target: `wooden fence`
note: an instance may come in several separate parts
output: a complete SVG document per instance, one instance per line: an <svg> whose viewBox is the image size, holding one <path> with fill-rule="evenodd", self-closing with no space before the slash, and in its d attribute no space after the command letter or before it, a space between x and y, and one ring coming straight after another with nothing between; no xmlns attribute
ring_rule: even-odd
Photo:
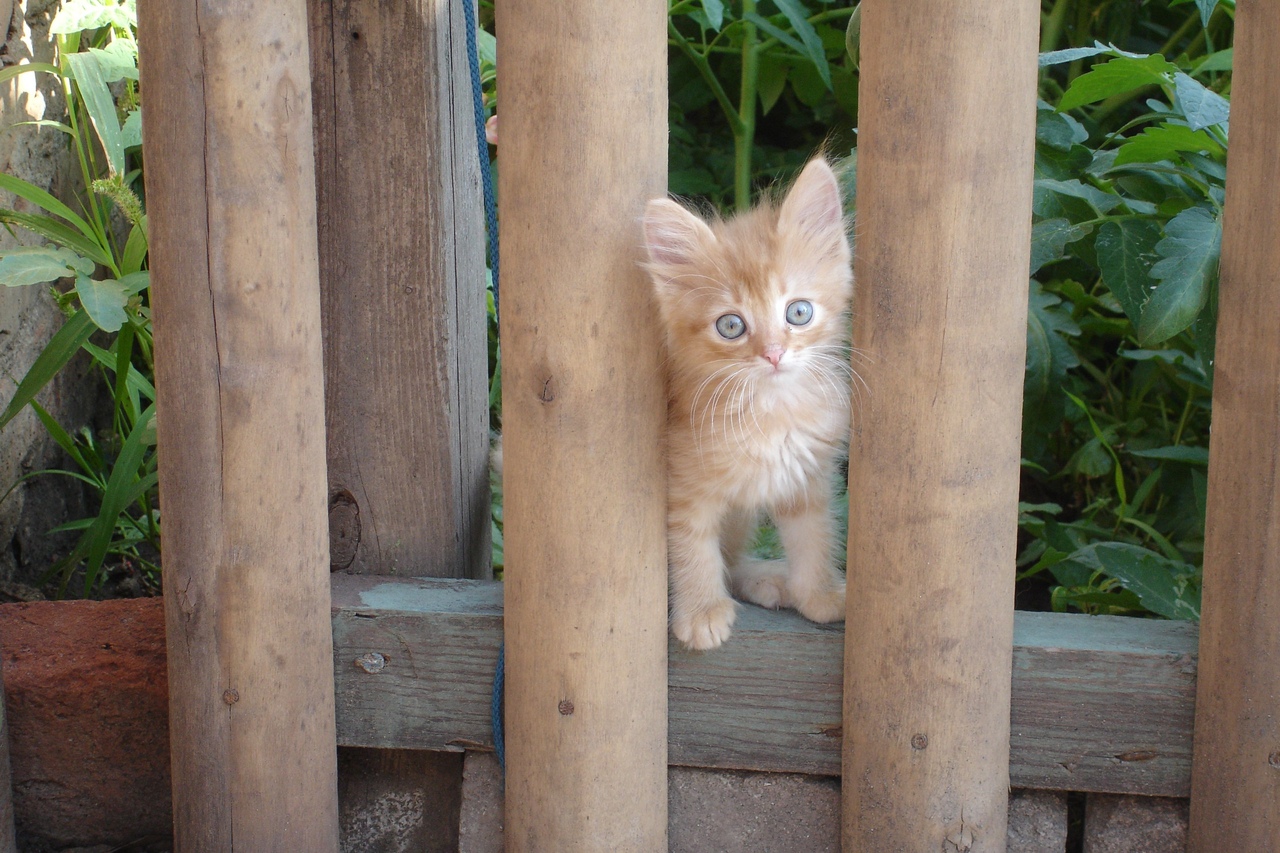
<svg viewBox="0 0 1280 853"><path fill-rule="evenodd" d="M489 747L488 690L504 626L509 662L507 848L520 850L665 849L667 764L842 774L846 850L1003 850L1007 786L1192 797L1192 850L1280 850L1280 735L1274 685L1280 684L1280 482L1276 155L1280 110L1262 82L1280 47L1280 3L1241 3L1213 438L1199 716L1194 716L1198 636L1193 625L1011 612L1019 415L1035 86L1036 7L1026 2L864 2L857 341L878 354L851 451L850 621L847 632L748 608L725 649L701 656L667 648L660 441L662 399L654 319L637 262L641 205L665 187L665 4L535 0L498 5L503 124L502 214L506 270L507 585L488 583L483 256L461 7L455 0L242 0L182 5L143 0L140 10L156 334L176 831L180 849L337 850L335 744L454 751Z"/></svg>

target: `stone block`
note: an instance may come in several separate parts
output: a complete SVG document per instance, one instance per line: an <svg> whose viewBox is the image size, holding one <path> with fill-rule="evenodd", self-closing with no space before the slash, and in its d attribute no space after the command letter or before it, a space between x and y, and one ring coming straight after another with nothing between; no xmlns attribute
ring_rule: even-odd
<svg viewBox="0 0 1280 853"><path fill-rule="evenodd" d="M459 806L463 755L454 753L339 747L339 812L342 850L346 853L452 853L458 849Z"/></svg>
<svg viewBox="0 0 1280 853"><path fill-rule="evenodd" d="M1068 822L1067 796L1064 792L1016 789L1011 792L1009 804L1007 842L1007 853L1063 853L1066 849Z"/></svg>
<svg viewBox="0 0 1280 853"><path fill-rule="evenodd" d="M1090 794L1086 800L1083 853L1184 853L1186 848L1189 811L1189 801L1185 799L1098 794Z"/></svg>

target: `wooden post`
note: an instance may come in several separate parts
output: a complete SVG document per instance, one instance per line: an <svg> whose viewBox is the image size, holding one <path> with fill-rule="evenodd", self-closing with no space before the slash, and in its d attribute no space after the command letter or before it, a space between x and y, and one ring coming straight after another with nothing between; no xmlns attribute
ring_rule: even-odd
<svg viewBox="0 0 1280 853"><path fill-rule="evenodd" d="M3 683L0 679L0 853L17 853L13 807L9 738L10 734L5 711Z"/></svg>
<svg viewBox="0 0 1280 853"><path fill-rule="evenodd" d="M846 851L1004 851L1006 829L1013 597L1036 87L1037 5L1023 0L986 2L868 0L863 4L854 344L868 355L854 362L870 389L855 412L850 457L849 600L846 632L843 779L843 841Z"/></svg>
<svg viewBox="0 0 1280 853"><path fill-rule="evenodd" d="M1198 852L1280 850L1280 713L1280 474L1280 199L1275 190L1280 177L1280 110L1270 81L1280 54L1280 2L1241 3L1236 24L1235 73L1232 92L1231 141L1223 235L1206 528L1204 581L1192 779L1189 851Z"/></svg>
<svg viewBox="0 0 1280 853"><path fill-rule="evenodd" d="M155 337L167 634L176 845L178 850L337 851L338 845L335 729L326 514L323 404L313 145L306 9L303 0L180 3L146 0L141 4L142 80L147 93L146 148Z"/></svg>
<svg viewBox="0 0 1280 853"><path fill-rule="evenodd" d="M489 537L487 335L485 304L484 236L463 5L456 0L309 0L316 130L331 549L330 568L358 573L491 578Z"/></svg>
<svg viewBox="0 0 1280 853"><path fill-rule="evenodd" d="M506 605L507 842L511 850L666 850L667 807L665 478L661 452L665 403L658 355L661 338L648 282L638 265L642 243L640 220L646 200L666 194L666 5L660 0L529 0L499 6L499 65L502 70L500 200L502 204Z"/></svg>

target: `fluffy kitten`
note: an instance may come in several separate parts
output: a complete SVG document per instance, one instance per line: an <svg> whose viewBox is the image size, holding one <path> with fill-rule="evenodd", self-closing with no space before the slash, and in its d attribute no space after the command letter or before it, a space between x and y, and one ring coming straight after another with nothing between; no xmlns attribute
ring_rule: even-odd
<svg viewBox="0 0 1280 853"><path fill-rule="evenodd" d="M848 438L850 416L849 311L853 288L850 251L837 179L826 161L818 157L808 164L780 205L767 202L727 221L705 222L668 198L649 201L643 221L648 263L666 333L668 388L669 548L672 633L689 648L710 650L727 640L735 617L733 595L769 608L790 607L817 623L844 619L846 582L835 564L836 537L832 503L837 462ZM787 561L761 561L746 554L761 511L767 512L779 531Z"/></svg>

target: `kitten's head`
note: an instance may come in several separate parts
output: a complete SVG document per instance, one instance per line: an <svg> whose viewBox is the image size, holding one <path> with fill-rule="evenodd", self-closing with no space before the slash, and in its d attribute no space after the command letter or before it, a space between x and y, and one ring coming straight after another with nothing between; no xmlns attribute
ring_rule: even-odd
<svg viewBox="0 0 1280 853"><path fill-rule="evenodd" d="M701 379L716 374L740 376L758 387L786 387L803 375L821 371L831 360L847 360L848 312L853 291L850 250L837 178L825 160L817 157L807 165L779 205L765 201L750 211L727 220L707 222L667 198L649 201L643 222L650 272L666 333L669 360L673 378Z"/></svg>

